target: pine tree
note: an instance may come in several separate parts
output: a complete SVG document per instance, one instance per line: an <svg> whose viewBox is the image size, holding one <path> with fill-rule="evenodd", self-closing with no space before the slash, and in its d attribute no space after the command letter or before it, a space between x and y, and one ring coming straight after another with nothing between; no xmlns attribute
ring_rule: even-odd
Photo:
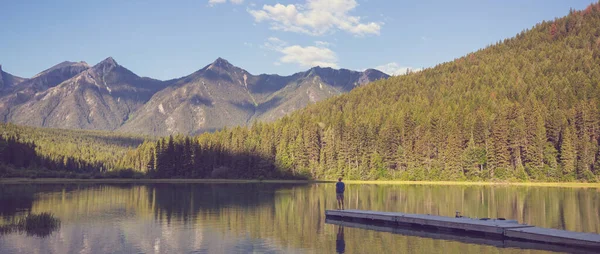
<svg viewBox="0 0 600 254"><path fill-rule="evenodd" d="M543 119L539 108L535 107L532 113L526 116L526 142L524 158L526 168L530 176L537 177L541 177L544 164L543 161L544 153L544 149L546 141L546 132Z"/></svg>
<svg viewBox="0 0 600 254"><path fill-rule="evenodd" d="M467 147L464 151L462 157L463 163L463 167L466 177L470 179L479 179L483 170L484 165L486 164L487 160L486 152L484 147L480 147L476 145L474 135L472 135L468 142Z"/></svg>
<svg viewBox="0 0 600 254"><path fill-rule="evenodd" d="M483 113L478 112L476 115L475 122L473 128L473 135L474 145L478 146L479 147L484 147L487 139L487 127L485 126Z"/></svg>
<svg viewBox="0 0 600 254"><path fill-rule="evenodd" d="M463 177L464 173L462 168L461 157L462 151L461 144L462 142L459 136L458 128L457 128L456 124L452 123L449 126L449 131L448 136L446 141L446 145L443 151L444 157L444 172L443 179L450 179L455 180Z"/></svg>
<svg viewBox="0 0 600 254"><path fill-rule="evenodd" d="M315 176L318 165L319 157L321 148L320 146L321 142L320 133L319 127L315 124L306 125L306 129L304 131L304 148L308 161L307 166L310 168L311 176Z"/></svg>
<svg viewBox="0 0 600 254"><path fill-rule="evenodd" d="M323 137L321 141L321 146L322 146L320 159L321 165L322 171L323 169L325 175L329 178L334 178L338 177L337 166L337 151L335 133L334 128L329 127L323 132Z"/></svg>
<svg viewBox="0 0 600 254"><path fill-rule="evenodd" d="M568 180L572 180L574 178L575 168L576 159L575 148L573 144L575 136L574 133L574 128L570 123L565 130L562 137L560 149L560 160L562 169L562 173L564 177L564 179Z"/></svg>
<svg viewBox="0 0 600 254"><path fill-rule="evenodd" d="M502 170L506 170L509 168L511 155L510 154L508 139L508 125L506 117L503 115L498 115L494 121L492 128L491 138L488 153L488 160L490 165L489 169L489 173L490 177L494 177L495 172L499 169Z"/></svg>
<svg viewBox="0 0 600 254"><path fill-rule="evenodd" d="M149 158L147 162L145 171L142 172L145 172L147 174L154 171L155 169L155 154L154 149L151 149L149 154Z"/></svg>

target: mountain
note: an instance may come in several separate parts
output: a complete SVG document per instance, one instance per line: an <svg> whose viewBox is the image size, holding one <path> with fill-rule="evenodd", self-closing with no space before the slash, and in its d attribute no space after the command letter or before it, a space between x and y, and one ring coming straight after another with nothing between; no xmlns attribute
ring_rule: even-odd
<svg viewBox="0 0 600 254"><path fill-rule="evenodd" d="M89 68L86 62L63 62L48 69L40 73L29 79L24 79L17 84L19 85L14 85L4 90L3 96L0 97L0 115L5 122L11 109L31 99L38 92L44 91L61 83Z"/></svg>
<svg viewBox="0 0 600 254"><path fill-rule="evenodd" d="M11 89L11 88L20 83L24 80L23 78L15 76L3 71L2 69L2 65L0 65L0 94L7 90Z"/></svg>
<svg viewBox="0 0 600 254"><path fill-rule="evenodd" d="M270 178L288 174L319 179L334 179L340 176L350 179L513 181L575 181L598 182L600 175L600 2L580 11L572 11L565 17L543 22L510 38L473 53L419 72L377 81L334 98L311 105L275 122L255 124L248 128L234 128L203 134L196 138L166 138L154 144L147 144L125 158L125 165L144 171L160 176L185 177L187 173L180 168L210 172L214 175L242 178ZM191 146L218 150L203 157L193 157ZM155 158L150 162L138 158ZM224 160L218 158L232 158L236 160Z"/></svg>
<svg viewBox="0 0 600 254"><path fill-rule="evenodd" d="M35 76L32 80L42 78L45 82L34 83L30 87L50 87L47 89L33 94L29 100L11 109L6 117L7 121L19 124L34 126L74 129L90 129L113 130L119 127L129 116L133 112L143 105L155 92L165 87L168 83L148 78L141 78L127 69L117 64L113 58L110 57L88 69L86 64L82 63L77 64L67 63L60 64ZM68 75L58 75L62 78L72 74L78 73L68 79L61 82L61 78L53 79L51 74L57 72Z"/></svg>
<svg viewBox="0 0 600 254"><path fill-rule="evenodd" d="M126 132L151 134L162 136L177 133L192 134L220 129L227 126L246 125L255 120L264 120L271 121L282 117L309 104L349 91L355 87L378 79L387 78L387 74L374 70L362 72L315 67L306 72L299 73L289 76L268 75L264 74L256 76L240 68L233 65L224 59L218 57L214 62L195 72L178 80L172 85L157 93L118 130Z"/></svg>
<svg viewBox="0 0 600 254"><path fill-rule="evenodd" d="M282 117L309 104L350 91L354 88L372 81L389 77L384 73L370 69L363 72L316 67L307 71L288 76L262 74L253 75L221 58L201 69L185 77L164 81L140 77L116 63L114 59L110 57L92 67L83 62L64 62L50 68L28 79L19 78L3 72L3 88L0 94L0 115L3 121L33 126L73 129L115 130L153 135L190 134L216 130L228 126L246 125L256 120L271 121Z"/></svg>
<svg viewBox="0 0 600 254"><path fill-rule="evenodd" d="M306 72L294 75L289 85L271 95L263 107L258 107L258 114L253 118L263 121L272 121L280 118L292 112L305 107L310 104L320 101L333 96L348 92L357 87L377 80L389 78L389 76L377 70L369 69L363 72L352 71L345 69L338 69L315 67Z"/></svg>

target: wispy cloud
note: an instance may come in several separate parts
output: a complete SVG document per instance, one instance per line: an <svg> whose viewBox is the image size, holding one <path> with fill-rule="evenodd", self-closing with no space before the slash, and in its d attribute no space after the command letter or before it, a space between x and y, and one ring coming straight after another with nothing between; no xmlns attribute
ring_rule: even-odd
<svg viewBox="0 0 600 254"><path fill-rule="evenodd" d="M310 46L290 45L286 42L276 37L269 37L262 47L266 49L278 52L282 54L282 55L274 65L289 64L296 64L302 67L312 67L316 66L338 68L337 62L338 60L335 52L324 46L319 47L317 46Z"/></svg>
<svg viewBox="0 0 600 254"><path fill-rule="evenodd" d="M211 7L217 4L222 4L227 2L228 0L208 0L208 3ZM229 0L229 2L230 2L234 4L241 4L245 1L243 0Z"/></svg>
<svg viewBox="0 0 600 254"><path fill-rule="evenodd" d="M417 68L402 66L395 62L391 62L386 64L380 65L375 67L375 69L379 70L389 75L397 76L398 75L402 75L414 72L417 72L422 70L421 68Z"/></svg>
<svg viewBox="0 0 600 254"><path fill-rule="evenodd" d="M266 49L274 51L278 51L282 50L286 45L287 47L287 42L284 41L276 37L269 37L263 45L262 47Z"/></svg>
<svg viewBox="0 0 600 254"><path fill-rule="evenodd" d="M257 23L265 21L270 22L271 29L301 33L312 35L322 35L335 30L342 30L358 36L362 36L372 34L379 35L382 23L377 23L373 22L365 23L361 22L361 18L357 16L352 16L348 13L359 5L355 0L307 0L306 4L292 4L284 5L278 3L274 5L263 5L262 9L258 10L248 10Z"/></svg>
<svg viewBox="0 0 600 254"><path fill-rule="evenodd" d="M328 47L333 46L333 44L325 41L315 41L315 45L321 47Z"/></svg>

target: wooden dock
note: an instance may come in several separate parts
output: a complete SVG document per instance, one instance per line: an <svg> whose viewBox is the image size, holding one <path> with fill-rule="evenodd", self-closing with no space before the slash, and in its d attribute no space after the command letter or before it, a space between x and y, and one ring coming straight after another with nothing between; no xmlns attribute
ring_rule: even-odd
<svg viewBox="0 0 600 254"><path fill-rule="evenodd" d="M437 232L447 232L452 233L461 232L463 236L489 239L505 239L515 241L524 241L532 243L537 243L550 244L568 247L573 247L600 250L600 234L574 232L562 230L541 228L519 223L513 220L498 220L492 219L484 220L468 218L459 218L430 215L412 214L389 212L385 212L358 210L326 210L325 214L328 221L338 221L353 222L354 227L358 224L364 224L389 227L409 228L419 230L424 229ZM464 237L453 237L455 238L464 240ZM480 239L475 242L483 242ZM504 245L504 240L500 245Z"/></svg>
<svg viewBox="0 0 600 254"><path fill-rule="evenodd" d="M358 222L351 222L334 219L326 219L325 223L350 228L357 228L414 237L428 238L432 239L459 242L469 244L492 246L498 248L513 248L532 250L539 250L566 253L580 254L599 253L588 248L573 247L560 245L542 243L540 242L513 240L506 238L499 238L489 237L467 234L458 234L454 232L447 232L421 228L407 228L389 225L375 225Z"/></svg>

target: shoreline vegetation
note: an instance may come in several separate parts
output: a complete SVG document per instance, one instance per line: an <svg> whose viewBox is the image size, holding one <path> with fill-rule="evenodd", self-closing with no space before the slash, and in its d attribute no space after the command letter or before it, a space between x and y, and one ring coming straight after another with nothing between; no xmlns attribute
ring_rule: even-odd
<svg viewBox="0 0 600 254"><path fill-rule="evenodd" d="M39 178L35 179L27 178L0 178L0 184L37 184L88 183L110 184L119 183L138 183L142 184L151 183L245 183L305 184L322 183L335 183L335 180L271 180L249 179L124 179L120 178L114 179L88 179L66 178ZM600 183L564 182L492 182L470 181L417 181L373 180L345 180L344 182L348 184L365 184L388 185L461 185L484 186L518 186L547 187L596 188L600 188Z"/></svg>
<svg viewBox="0 0 600 254"><path fill-rule="evenodd" d="M7 224L0 224L0 235L8 234L16 232L21 233L25 233L29 236L45 237L51 235L52 233L60 228L61 223L60 219L56 218L53 214L49 213L42 213L38 214L29 214L24 217L18 219L14 219Z"/></svg>

